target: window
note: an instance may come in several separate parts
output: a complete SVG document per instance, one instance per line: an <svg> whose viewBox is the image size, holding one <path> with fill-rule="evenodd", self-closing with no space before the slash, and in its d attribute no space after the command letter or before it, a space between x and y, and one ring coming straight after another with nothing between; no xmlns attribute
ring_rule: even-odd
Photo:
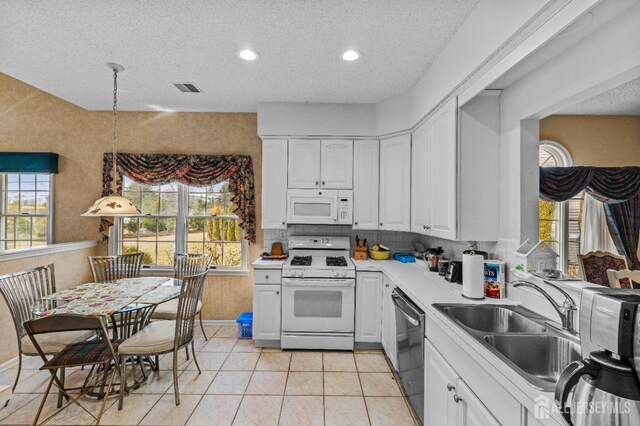
<svg viewBox="0 0 640 426"><path fill-rule="evenodd" d="M164 185L145 185L124 177L124 195L139 206L145 217L128 217L119 219L116 224L117 243L115 250L119 253L143 252L143 263L146 268L167 268L172 266L174 252L203 253L213 254L212 265L217 269L229 271L246 269L246 242L233 205L227 181L206 187L189 186L179 183L172 183Z"/></svg>
<svg viewBox="0 0 640 426"><path fill-rule="evenodd" d="M579 261L578 257L582 227L582 210L584 195L584 191L569 200L560 203L539 200L539 239L545 241L560 255L559 266L567 275L578 276L579 272ZM541 141L539 155L539 165L545 167L559 167L572 165L572 159L566 148L554 141Z"/></svg>
<svg viewBox="0 0 640 426"><path fill-rule="evenodd" d="M46 174L2 173L0 177L0 251L27 248L48 245L52 240L52 208L51 204L52 196L52 175Z"/></svg>

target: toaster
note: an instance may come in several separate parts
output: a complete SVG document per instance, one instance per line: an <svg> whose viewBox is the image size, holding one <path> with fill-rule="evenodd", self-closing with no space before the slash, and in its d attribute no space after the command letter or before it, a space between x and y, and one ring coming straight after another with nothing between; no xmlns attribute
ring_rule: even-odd
<svg viewBox="0 0 640 426"><path fill-rule="evenodd" d="M455 283L462 284L462 261L450 261L447 268L445 275L445 280Z"/></svg>

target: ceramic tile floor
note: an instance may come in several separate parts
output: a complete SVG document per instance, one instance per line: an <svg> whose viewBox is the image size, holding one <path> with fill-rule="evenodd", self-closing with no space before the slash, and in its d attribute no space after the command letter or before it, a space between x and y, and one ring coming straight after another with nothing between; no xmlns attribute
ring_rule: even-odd
<svg viewBox="0 0 640 426"><path fill-rule="evenodd" d="M147 383L125 397L123 410L118 412L116 400L106 402L108 407L101 421L102 425L379 425L415 425L412 415L382 352L377 350L337 352L284 351L273 349L256 349L251 341L235 339L236 328L231 326L206 326L208 336L213 336L207 343L200 333L196 339L197 357L203 373L199 375L192 360L187 361L183 350L179 358L181 404L175 407L171 372L172 355L164 355L160 361L160 372L152 374ZM16 392L6 407L0 409L0 424L20 425L32 423L49 374L38 370L39 358L26 358L26 365ZM80 425L93 424L91 417L78 407L68 407L46 424ZM12 383L15 376L15 369L0 373L0 383ZM81 382L86 372L77 370L67 374L67 381ZM55 410L56 396L48 398L43 413L45 417ZM97 413L100 407L95 400L85 400L91 411Z"/></svg>

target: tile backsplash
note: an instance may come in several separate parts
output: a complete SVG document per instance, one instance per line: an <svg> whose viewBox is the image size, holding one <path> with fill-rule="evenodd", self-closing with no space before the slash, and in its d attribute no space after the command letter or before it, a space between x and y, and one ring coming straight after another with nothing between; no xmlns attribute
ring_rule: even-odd
<svg viewBox="0 0 640 426"><path fill-rule="evenodd" d="M413 241L418 241L428 248L441 246L444 250L445 257L452 260L461 260L463 251L470 247L467 242L450 241L408 232L369 230L353 230L351 226L345 225L290 225L287 230L264 230L264 244L263 251L270 253L272 242L281 242L286 253L288 250L288 239L290 235L307 235L346 236L354 240L357 235L361 239L367 239L368 245L380 243L390 247L392 251L413 251ZM477 249L489 252L491 258L495 255L497 244L493 242L478 242Z"/></svg>

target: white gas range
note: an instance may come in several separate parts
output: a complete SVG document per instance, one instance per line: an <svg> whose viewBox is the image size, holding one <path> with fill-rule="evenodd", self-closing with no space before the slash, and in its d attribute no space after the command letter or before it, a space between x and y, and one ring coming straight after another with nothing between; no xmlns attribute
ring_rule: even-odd
<svg viewBox="0 0 640 426"><path fill-rule="evenodd" d="M283 267L282 292L282 323L281 348L352 350L354 345L355 277L355 266L350 258L350 242L348 237L291 236L289 240L289 258Z"/></svg>

